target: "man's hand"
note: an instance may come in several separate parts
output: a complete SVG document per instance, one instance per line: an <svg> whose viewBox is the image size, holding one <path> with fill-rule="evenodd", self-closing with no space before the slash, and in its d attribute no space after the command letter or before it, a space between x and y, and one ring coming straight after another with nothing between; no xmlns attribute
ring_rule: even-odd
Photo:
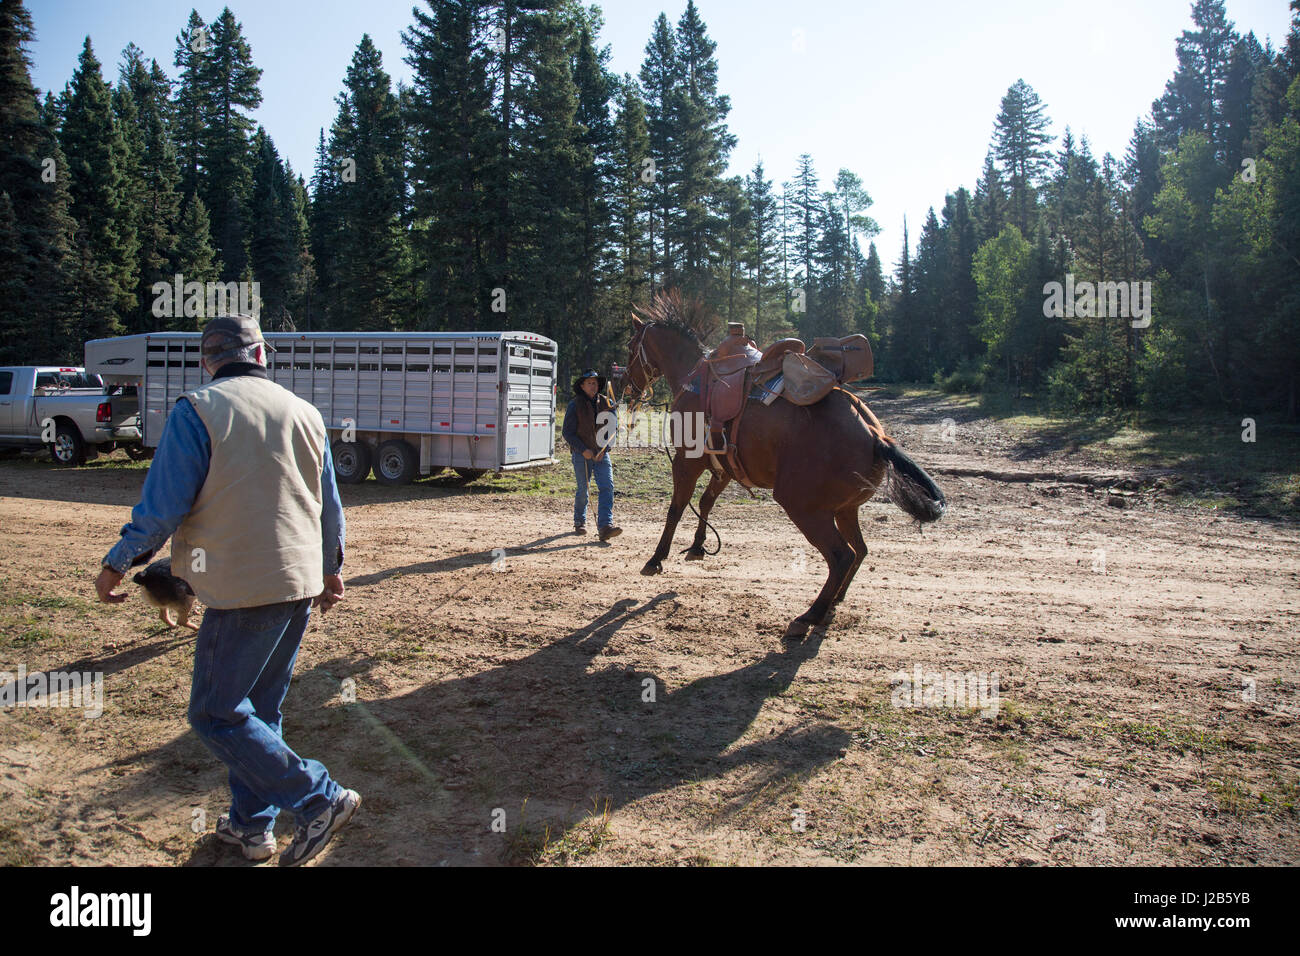
<svg viewBox="0 0 1300 956"><path fill-rule="evenodd" d="M313 601L313 606L320 608L322 616L331 608L343 598L344 586L341 576L337 575L325 574L324 579L324 590Z"/></svg>
<svg viewBox="0 0 1300 956"><path fill-rule="evenodd" d="M113 593L113 589L121 582L123 575L110 568L105 566L101 570L95 582L95 588L99 602L114 604L124 602L127 598L127 593L117 594Z"/></svg>
<svg viewBox="0 0 1300 956"><path fill-rule="evenodd" d="M590 449L585 449L582 453L583 458L589 460L593 460L594 456Z"/></svg>

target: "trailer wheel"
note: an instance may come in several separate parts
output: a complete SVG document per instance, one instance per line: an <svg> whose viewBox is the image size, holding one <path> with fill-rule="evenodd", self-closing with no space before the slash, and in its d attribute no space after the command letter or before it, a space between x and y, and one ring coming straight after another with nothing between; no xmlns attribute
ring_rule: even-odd
<svg viewBox="0 0 1300 956"><path fill-rule="evenodd" d="M415 449L405 441L398 439L393 439L383 443L379 448L374 465L375 478L381 483L387 485L408 485L418 473L419 459Z"/></svg>
<svg viewBox="0 0 1300 956"><path fill-rule="evenodd" d="M337 482L345 484L357 484L364 481L371 468L371 454L369 446L363 442L348 442L336 441L331 448Z"/></svg>
<svg viewBox="0 0 1300 956"><path fill-rule="evenodd" d="M53 460L56 465L63 467L73 467L83 465L86 459L86 450L84 440L75 425L64 423L57 426L54 442L48 445Z"/></svg>
<svg viewBox="0 0 1300 956"><path fill-rule="evenodd" d="M129 443L123 446L123 447L129 458L133 461L151 460L154 456L155 449L144 446L138 443Z"/></svg>
<svg viewBox="0 0 1300 956"><path fill-rule="evenodd" d="M458 467L453 470L467 483L478 478L487 473L487 469L462 468Z"/></svg>

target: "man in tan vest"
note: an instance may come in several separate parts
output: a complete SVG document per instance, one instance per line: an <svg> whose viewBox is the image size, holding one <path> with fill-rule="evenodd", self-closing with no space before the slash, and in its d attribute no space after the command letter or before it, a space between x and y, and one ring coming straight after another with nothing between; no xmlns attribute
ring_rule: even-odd
<svg viewBox="0 0 1300 956"><path fill-rule="evenodd" d="M280 854L281 865L296 865L313 857L352 816L362 801L358 793L339 787L319 761L299 757L281 737L281 710L312 605L326 611L341 599L344 522L324 423L318 410L266 376L265 344L255 317L229 316L210 320L202 335L202 362L212 381L183 394L169 415L138 503L118 542L106 557L95 588L101 601L117 604L127 596L112 592L129 566L144 562L171 535L173 574L185 580L207 608L198 633L188 721L210 750L229 767L231 810L217 821L217 837L240 847L248 859L267 860L278 848L272 829L280 808L288 809L298 821L293 842Z"/></svg>

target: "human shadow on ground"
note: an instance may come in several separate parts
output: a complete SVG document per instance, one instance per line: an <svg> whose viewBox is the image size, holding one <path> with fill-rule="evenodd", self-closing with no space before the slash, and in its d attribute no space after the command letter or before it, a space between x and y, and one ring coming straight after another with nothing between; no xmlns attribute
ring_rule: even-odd
<svg viewBox="0 0 1300 956"><path fill-rule="evenodd" d="M341 702L340 689L350 676L363 687L376 658L335 658L296 675L285 708L286 739L297 753L323 760L337 780L362 792L366 801L356 823L329 848L328 862L341 864L529 862L544 840L559 841L593 809L612 812L641 800L655 801L678 786L726 778L726 782L690 812L708 813L713 824L784 799L782 784L805 778L843 754L851 739L840 727L815 719L763 732L752 726L769 699L785 692L820 645L820 628L802 643L774 650L742 667L681 682L633 663L641 626L672 617L676 593L668 590L643 603L627 599L537 651L461 676L435 678L409 692ZM95 769L111 771L111 788L95 801L136 814L148 808L161 819L188 820L194 806L225 802L225 769L188 728L167 742L126 753ZM188 865L247 865L236 849L216 841L210 830L216 813L209 811L208 827L188 849ZM118 670L140 660L119 654ZM287 833L292 822L282 814L280 830ZM505 832L491 828L499 812Z"/></svg>

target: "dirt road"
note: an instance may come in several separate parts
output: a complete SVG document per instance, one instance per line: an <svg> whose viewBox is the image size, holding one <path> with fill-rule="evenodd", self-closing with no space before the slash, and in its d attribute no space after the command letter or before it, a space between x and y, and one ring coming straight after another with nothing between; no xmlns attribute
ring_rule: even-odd
<svg viewBox="0 0 1300 956"><path fill-rule="evenodd" d="M702 563L685 563L686 523L663 576L638 575L658 536L667 500L619 502L623 536L608 545L570 535L570 503L561 497L415 486L393 491L370 483L345 490L349 536L346 602L310 626L286 708L286 738L365 796L365 807L318 865L503 863L1294 864L1300 861L1300 653L1300 527L1179 507L1141 491L1114 508L1105 488L1055 481L1011 482L945 475L943 470L1086 468L1061 456L1028 457L995 423L902 400L872 405L950 496L948 516L920 534L901 510L879 501L862 509L870 555L835 619L794 648L782 644L783 628L813 601L825 567L773 502L726 493L714 513L725 547ZM249 865L211 834L226 801L225 774L185 725L193 642L188 632L164 630L137 597L114 609L93 603L92 577L139 494L143 471L111 468L69 470L0 463L0 669L102 671L106 698L98 720L69 709L0 708L0 862Z"/></svg>

